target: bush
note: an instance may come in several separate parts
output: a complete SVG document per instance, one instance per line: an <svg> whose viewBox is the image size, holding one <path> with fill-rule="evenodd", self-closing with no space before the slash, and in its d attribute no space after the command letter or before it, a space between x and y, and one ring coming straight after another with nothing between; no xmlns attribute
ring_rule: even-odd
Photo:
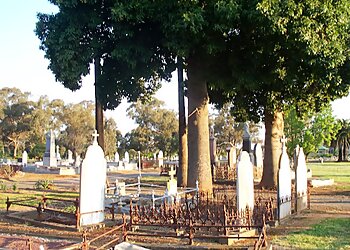
<svg viewBox="0 0 350 250"><path fill-rule="evenodd" d="M53 181L49 180L39 180L34 184L34 188L37 189L53 189Z"/></svg>

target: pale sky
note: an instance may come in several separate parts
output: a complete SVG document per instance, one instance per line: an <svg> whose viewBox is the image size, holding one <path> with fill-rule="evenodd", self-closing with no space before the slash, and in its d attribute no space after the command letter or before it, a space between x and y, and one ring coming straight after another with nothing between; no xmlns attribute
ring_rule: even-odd
<svg viewBox="0 0 350 250"><path fill-rule="evenodd" d="M83 87L79 90L75 92L65 89L61 83L56 82L53 74L47 68L48 62L44 57L44 52L39 49L39 39L34 35L35 24L37 20L36 14L39 12L50 13L58 11L48 0L0 0L0 29L1 33L0 46L0 88L7 87L16 87L22 90L31 92L35 101L40 95L47 95L50 100L57 99L62 99L67 103L77 103L83 100L94 100L94 89L93 85L94 79L93 73L83 80ZM177 110L177 84L176 73L171 83L164 83L162 89L157 93L156 97L166 102L166 107L172 109ZM114 111L109 111L106 113L107 117L113 117L117 123L118 128L124 134L136 126L132 121L126 117L126 109L129 104L123 103ZM337 118L346 119L350 119L350 96L333 102L333 108L334 114Z"/></svg>

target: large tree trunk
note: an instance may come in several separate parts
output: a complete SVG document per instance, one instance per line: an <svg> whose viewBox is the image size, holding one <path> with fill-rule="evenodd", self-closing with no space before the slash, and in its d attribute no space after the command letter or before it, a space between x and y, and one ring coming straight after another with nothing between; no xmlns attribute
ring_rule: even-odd
<svg viewBox="0 0 350 250"><path fill-rule="evenodd" d="M187 185L188 160L187 143L187 130L185 113L184 92L183 68L183 62L181 58L178 58L178 94L179 116L179 167L177 177L178 181L178 185L182 187L186 187Z"/></svg>
<svg viewBox="0 0 350 250"><path fill-rule="evenodd" d="M209 100L206 81L202 76L202 66L203 60L194 56L192 56L188 62L188 187L195 187L197 179L199 182L199 190L202 191L212 193L212 178L210 162L209 137L208 116L208 104Z"/></svg>
<svg viewBox="0 0 350 250"><path fill-rule="evenodd" d="M100 58L96 58L95 61L95 125L98 135L99 133L98 139L98 143L100 147L104 150L105 147L104 142L104 131L103 112L103 108L101 103L99 99L99 80L101 73L101 71Z"/></svg>
<svg viewBox="0 0 350 250"><path fill-rule="evenodd" d="M272 114L266 110L265 113L265 148L264 159L263 174L260 186L264 188L271 189L275 189L277 186L277 177L279 166L279 162L282 151L282 145L280 141L283 135L284 126L283 113L276 111Z"/></svg>

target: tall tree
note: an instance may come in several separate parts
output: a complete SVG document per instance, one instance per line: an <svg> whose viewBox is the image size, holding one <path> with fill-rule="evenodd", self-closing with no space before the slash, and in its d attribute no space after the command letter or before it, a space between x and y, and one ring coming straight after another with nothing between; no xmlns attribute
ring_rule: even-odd
<svg viewBox="0 0 350 250"><path fill-rule="evenodd" d="M124 97L133 102L138 98L153 94L159 87L159 78L169 79L175 67L175 60L170 54L160 48L157 44L162 42L157 36L158 30L141 23L117 22L113 16L119 15L114 8L119 5L114 1L83 1L70 0L66 1L50 1L60 9L57 14L47 14L39 13L37 25L35 31L41 42L40 48L45 52L45 56L49 61L49 67L55 75L57 81L61 82L66 87L74 91L80 88L82 84L82 77L90 73L90 64L95 63L96 115L97 127L101 135L99 142L103 148L103 124L102 109L115 109ZM136 44L128 42L131 37L137 40Z"/></svg>
<svg viewBox="0 0 350 250"><path fill-rule="evenodd" d="M91 144L91 135L94 130L94 117L93 119L94 104L90 101L84 101L77 104L69 104L65 106L63 120L65 125L64 129L59 136L59 143L63 146L69 149L77 156L77 155L81 156L85 151L87 147Z"/></svg>
<svg viewBox="0 0 350 250"><path fill-rule="evenodd" d="M213 99L221 103L223 99L232 101L237 112L244 119L251 119L255 120L264 119L266 128L265 143L264 171L261 185L270 188L276 187L279 158L281 153L281 145L280 141L284 127L283 112L286 106L296 104L298 113L308 110L318 110L325 103L347 94L349 89L349 25L350 3L346 1L330 1L312 0L297 2L293 0L279 1L262 0L260 1L242 1L240 6L243 11L239 13L239 26L232 30L228 39L231 48L230 63L234 80L224 86L212 85L213 91Z"/></svg>
<svg viewBox="0 0 350 250"><path fill-rule="evenodd" d="M131 132L130 135L129 148L133 148L147 155L153 156L153 154L159 150L163 151L168 158L178 152L178 125L176 121L176 114L174 111L163 108L164 102L154 98L144 103L140 101L132 104L128 109L128 116L135 121L138 127Z"/></svg>
<svg viewBox="0 0 350 250"><path fill-rule="evenodd" d="M350 145L350 121L348 120L342 120L338 121L339 126L341 126L336 136L336 145L338 149L338 162L344 162L348 161L348 157Z"/></svg>
<svg viewBox="0 0 350 250"><path fill-rule="evenodd" d="M179 167L178 171L177 176L178 185L182 187L186 187L188 178L187 179L188 169L188 161L187 138L187 128L185 108L185 85L183 73L183 59L180 57L178 57L177 65L178 79L178 93L179 125Z"/></svg>
<svg viewBox="0 0 350 250"><path fill-rule="evenodd" d="M117 136L121 134L119 130L117 129L117 125L114 119L112 118L110 118L105 120L104 130L105 132L105 141L104 139L105 145L105 155L113 159L117 148Z"/></svg>
<svg viewBox="0 0 350 250"><path fill-rule="evenodd" d="M302 117L298 116L295 107L291 107L291 109L287 110L285 114L285 134L288 140L287 145L288 154L292 156L296 145L302 146L306 157L312 152L316 153L319 147L325 145L329 146L334 139L336 139L336 136L340 128L340 124L336 120L332 114L332 109L330 104L323 108L320 112L315 113L313 112L309 112L303 115Z"/></svg>

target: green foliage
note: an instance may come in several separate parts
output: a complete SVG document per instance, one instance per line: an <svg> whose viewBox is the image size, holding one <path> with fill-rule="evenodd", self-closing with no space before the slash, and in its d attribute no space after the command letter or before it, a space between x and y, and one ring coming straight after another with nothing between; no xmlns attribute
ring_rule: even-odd
<svg viewBox="0 0 350 250"><path fill-rule="evenodd" d="M0 190L6 192L7 188L7 185L2 181L0 181Z"/></svg>
<svg viewBox="0 0 350 250"><path fill-rule="evenodd" d="M174 111L163 108L164 103L154 98L149 101L144 103L139 101L131 105L128 109L128 116L134 120L138 124L137 128L133 130L125 136L125 149L134 149L141 152L146 155L150 154L151 155L161 149L167 156L170 156L177 152L178 146L178 123L176 114Z"/></svg>
<svg viewBox="0 0 350 250"><path fill-rule="evenodd" d="M298 232L293 233L286 236L278 237L274 242L284 246L293 246L293 248L302 249L346 249L350 248L350 232L348 228L350 222L350 218L339 218L335 219L328 219L324 220L320 223L313 225L311 229L305 230Z"/></svg>
<svg viewBox="0 0 350 250"><path fill-rule="evenodd" d="M316 153L319 147L323 145L330 145L333 139L335 139L339 129L339 124L336 120L332 114L332 110L330 105L324 107L321 111L316 113L310 112L301 117L298 116L295 107L291 107L285 114L285 128L284 132L288 140L287 145L288 154L292 156L297 144L298 145L303 148L306 156L312 152Z"/></svg>
<svg viewBox="0 0 350 250"><path fill-rule="evenodd" d="M336 148L338 149L338 153L339 157L338 156L338 161L342 162L343 161L347 161L348 156L349 152L350 144L350 121L348 120L342 120L338 121L340 128L336 136Z"/></svg>
<svg viewBox="0 0 350 250"><path fill-rule="evenodd" d="M13 184L12 187L12 189L14 192L17 191L17 184Z"/></svg>
<svg viewBox="0 0 350 250"><path fill-rule="evenodd" d="M52 189L53 187L53 181L51 180L39 180L34 184L34 188L37 189Z"/></svg>

